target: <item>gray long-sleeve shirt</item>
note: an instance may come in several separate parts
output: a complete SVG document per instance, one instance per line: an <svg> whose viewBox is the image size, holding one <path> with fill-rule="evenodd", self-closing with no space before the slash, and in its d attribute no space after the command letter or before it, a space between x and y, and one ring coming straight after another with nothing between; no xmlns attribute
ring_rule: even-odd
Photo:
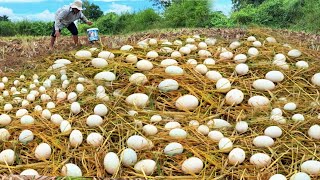
<svg viewBox="0 0 320 180"><path fill-rule="evenodd" d="M66 5L59 9L57 11L55 15L55 30L60 30L64 27L68 27L70 24L76 20L80 19L84 21L84 22L88 22L87 18L86 18L82 12L82 11L77 12L79 13L74 14L71 7Z"/></svg>

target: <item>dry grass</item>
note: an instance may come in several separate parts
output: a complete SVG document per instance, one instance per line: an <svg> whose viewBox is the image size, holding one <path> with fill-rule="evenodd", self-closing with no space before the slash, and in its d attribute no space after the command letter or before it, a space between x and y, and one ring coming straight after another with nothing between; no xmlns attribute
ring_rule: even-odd
<svg viewBox="0 0 320 180"><path fill-rule="evenodd" d="M84 135L84 141L78 149L70 147L68 135L60 133L59 128L33 111L34 106L39 103L44 109L46 105L38 99L26 108L37 121L33 126L23 126L15 115L16 110L20 109L19 105L15 105L13 110L9 113L13 121L7 128L11 134L10 140L0 144L0 150L10 148L16 152L17 157L14 166L0 165L0 174L19 174L23 169L32 168L45 176L59 176L63 165L70 162L79 165L85 177L100 177L162 179L266 179L275 173L281 173L289 177L299 170L300 164L309 159L320 160L319 141L308 137L307 132L310 126L318 123L317 115L320 111L319 102L319 88L310 83L311 76L320 70L319 57L319 52L302 43L297 43L295 39L286 38L270 31L253 29L247 32L240 30L232 34L230 30L213 32L208 29L186 30L170 32L168 36L165 32L155 32L125 37L111 37L107 40L102 40L103 49L116 53L116 58L109 61L109 66L104 69L116 73L118 79L112 83L90 81L84 84L86 91L78 96L78 101L82 107L82 112L76 116L70 113L70 103L66 101L58 103L56 108L51 110L52 114L58 113L72 124L73 129L79 129ZM167 38L172 41L178 38L184 39L192 34L199 34L203 37L215 36L219 39L217 45L208 47L218 62L213 66L209 66L209 69L218 71L232 82L232 87L242 90L245 95L244 102L237 106L231 107L224 103L225 94L217 92L214 82L195 72L192 67L184 64L190 58L196 59L199 63L205 60L198 57L195 53L177 60L186 73L182 76L171 76L164 73L164 69L157 65L170 55L159 53L160 57L152 60L155 66L151 71L143 73L148 77L149 82L143 86L137 86L130 83L128 77L133 73L138 71L133 64L124 63L125 54L117 50L120 44L133 44L145 38ZM157 135L147 138L153 141L154 147L150 150L138 152L138 160L149 158L157 161L157 167L153 175L149 177L137 173L131 168L121 167L112 177L103 169L103 158L107 152L114 152L120 155L121 151L126 148L126 141L129 136L136 134L142 135L141 129L135 125L134 121L138 120L145 124L149 124L149 118L155 114L160 114L164 120L155 124L159 131ZM249 131L243 134L239 134L232 128L219 130L232 140L235 147L240 147L246 151L246 159L242 164L235 166L227 165L227 154L220 151L217 144L188 125L190 120L197 120L202 124L206 124L211 118L222 118L234 125L238 121L243 120L249 123ZM22 72L29 79L24 81L22 86L28 88L33 74L37 73L42 81L54 73L59 78L59 72L47 72L46 70L56 58L65 58L71 60L72 64L68 66L68 76L71 82L69 87L64 91L68 93L74 91L79 75L90 79L103 70L91 67L89 60L76 60L73 55L75 51L62 53L57 52L43 58L41 63L33 64L34 69L26 69L22 71L5 73L10 79L11 84ZM245 36L254 35L262 41L269 35L275 36L280 43L274 44L265 43L260 49L259 57L250 58L247 62L250 68L250 73L244 76L238 76L233 72L236 65L233 61L219 61L217 47L227 47L233 39L238 38L245 43L233 53L246 53L250 43L245 41ZM280 69L271 65L273 57L276 53L282 53L286 55L289 49L281 45L288 42L295 48L301 49L304 55L295 59L288 57L287 61L290 65L290 70L281 70L285 76L285 80L277 84L276 89L270 92L263 92L255 90L251 86L253 81L264 76L270 70ZM263 134L265 128L272 125L278 125L283 131L283 135L275 140L275 144L270 148L257 148L252 143L253 138ZM289 102L294 102L299 106L295 112L283 112L288 122L283 125L277 124L269 120L271 108L282 107L287 102L279 101L279 97L286 97ZM98 128L89 128L86 124L86 118L93 113L94 105L105 102L109 109L109 113L104 119L103 125ZM200 100L199 108L191 112L177 111L174 105L176 99L183 94L192 94ZM187 175L182 172L181 165L184 160L192 156L198 156L205 164L204 169L197 175ZM124 97L137 92L148 94L150 101L146 109L136 109L127 105ZM173 139L164 128L165 123L174 120L179 122L188 133L187 139ZM263 152L272 156L272 162L268 167L260 169L255 168L249 161L251 155L258 152ZM35 146L44 141L52 146L52 155L48 161L37 161L34 155ZM253 109L247 104L247 100L254 95L263 95L270 98L272 106L264 109ZM180 86L178 91L162 93L157 90L157 86L163 79L172 78L179 82ZM169 142L178 142L182 144L185 150L182 154L171 157L164 154L163 149ZM88 145L85 141L87 135L92 132L100 132L105 139L102 146L95 148ZM25 145L18 142L18 136L23 129L29 129L34 133L35 139ZM98 85L104 85L107 93L110 97L110 101L104 102L95 98L95 90ZM139 55L139 59L144 59L146 52L152 49L159 50L160 46L145 50L135 47L132 53ZM308 61L310 68L301 70L294 67L294 63L300 60ZM302 113L306 120L296 124L291 120L291 116L296 113ZM120 88L123 96L115 98L111 93ZM126 113L132 109L138 110L138 115L133 117ZM53 83L53 87L60 87L62 83L58 80ZM48 89L48 93L51 97L55 97L53 89ZM0 104L2 106L12 99L6 98ZM311 102L317 102L317 106L311 106ZM179 49L175 45L172 49ZM30 50L36 53L35 48ZM22 99L27 95L21 95ZM1 107L0 113L4 113Z"/></svg>

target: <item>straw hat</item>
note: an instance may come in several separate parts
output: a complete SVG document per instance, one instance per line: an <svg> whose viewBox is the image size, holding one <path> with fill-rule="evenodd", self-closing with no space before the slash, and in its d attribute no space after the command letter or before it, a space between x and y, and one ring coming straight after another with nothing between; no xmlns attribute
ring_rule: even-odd
<svg viewBox="0 0 320 180"><path fill-rule="evenodd" d="M80 0L75 0L70 6L72 7L70 8L75 8L81 11L82 9L83 11L82 5L82 1Z"/></svg>

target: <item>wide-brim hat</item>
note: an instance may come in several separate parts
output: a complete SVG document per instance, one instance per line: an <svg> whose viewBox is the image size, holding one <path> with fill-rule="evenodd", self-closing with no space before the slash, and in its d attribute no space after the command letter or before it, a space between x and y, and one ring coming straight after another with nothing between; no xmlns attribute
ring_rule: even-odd
<svg viewBox="0 0 320 180"><path fill-rule="evenodd" d="M83 11L82 5L82 1L80 0L75 0L70 6L72 7L70 8L75 8L81 11L82 9Z"/></svg>

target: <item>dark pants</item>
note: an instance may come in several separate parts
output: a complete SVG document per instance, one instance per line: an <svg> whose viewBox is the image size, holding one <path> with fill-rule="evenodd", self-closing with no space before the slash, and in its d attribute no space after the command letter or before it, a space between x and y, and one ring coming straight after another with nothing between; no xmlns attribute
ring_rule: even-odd
<svg viewBox="0 0 320 180"><path fill-rule="evenodd" d="M78 35L78 31L77 28L73 22L66 28L71 32L72 35ZM55 37L55 22L53 25L51 36ZM59 32L61 32L61 29L59 29Z"/></svg>

